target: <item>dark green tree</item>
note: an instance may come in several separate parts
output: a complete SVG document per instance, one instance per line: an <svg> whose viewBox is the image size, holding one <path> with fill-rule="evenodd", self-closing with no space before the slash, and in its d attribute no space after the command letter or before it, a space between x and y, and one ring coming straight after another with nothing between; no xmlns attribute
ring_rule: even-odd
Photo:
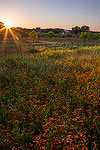
<svg viewBox="0 0 100 150"><path fill-rule="evenodd" d="M72 28L72 32L75 34L77 34L81 32L81 28L78 26Z"/></svg>
<svg viewBox="0 0 100 150"><path fill-rule="evenodd" d="M81 32L86 32L90 31L90 27L85 25L86 26L82 26L81 28Z"/></svg>

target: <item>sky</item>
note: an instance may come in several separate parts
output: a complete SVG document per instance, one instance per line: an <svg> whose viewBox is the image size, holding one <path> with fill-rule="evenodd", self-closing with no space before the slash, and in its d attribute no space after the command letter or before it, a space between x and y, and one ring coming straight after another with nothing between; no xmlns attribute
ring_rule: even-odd
<svg viewBox="0 0 100 150"><path fill-rule="evenodd" d="M13 26L27 28L34 28L38 27L45 28L59 28L70 29L73 27L78 26L82 27L81 26L85 25L89 26L91 30L96 31L100 31L100 0L0 0L0 21L5 22L7 22L13 24Z"/></svg>

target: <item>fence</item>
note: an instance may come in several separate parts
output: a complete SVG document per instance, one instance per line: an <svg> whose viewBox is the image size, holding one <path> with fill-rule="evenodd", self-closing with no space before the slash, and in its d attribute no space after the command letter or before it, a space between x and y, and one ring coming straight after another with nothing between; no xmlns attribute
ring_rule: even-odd
<svg viewBox="0 0 100 150"><path fill-rule="evenodd" d="M35 52L39 52L40 51L36 51L37 47L40 49L40 47L43 47L45 51L46 50L50 50L48 49L53 50L62 50L75 49L83 47L98 46L100 45L99 43L76 43L70 42L72 43L62 42L58 42L52 43L54 42L48 43L40 42L42 43L36 43L32 44L30 48L31 52L31 54L32 52L34 56ZM7 56L11 54L17 54L19 55L20 53L21 57L23 57L23 53L26 51L23 51L23 46L21 45L16 45L18 46L14 47L5 46L1 52L1 47L0 49L0 53L2 53L2 56ZM30 49L28 48L27 48L28 50Z"/></svg>

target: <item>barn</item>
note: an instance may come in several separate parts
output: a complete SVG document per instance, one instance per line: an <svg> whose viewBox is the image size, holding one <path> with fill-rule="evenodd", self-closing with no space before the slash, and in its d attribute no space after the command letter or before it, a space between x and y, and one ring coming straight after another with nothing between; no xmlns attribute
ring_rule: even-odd
<svg viewBox="0 0 100 150"><path fill-rule="evenodd" d="M62 30L60 33L61 35L68 34L72 34L72 30Z"/></svg>

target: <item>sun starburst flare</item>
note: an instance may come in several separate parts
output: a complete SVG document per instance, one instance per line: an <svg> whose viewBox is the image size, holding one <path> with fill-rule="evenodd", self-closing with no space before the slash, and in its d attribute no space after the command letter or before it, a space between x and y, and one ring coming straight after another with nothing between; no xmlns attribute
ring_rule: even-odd
<svg viewBox="0 0 100 150"><path fill-rule="evenodd" d="M5 28L9 29L13 27L15 27L10 23L5 22L5 24L4 22Z"/></svg>
<svg viewBox="0 0 100 150"><path fill-rule="evenodd" d="M17 47L18 47L18 41L19 39L18 38L14 33L12 29L13 25L9 23L4 23L4 25L0 30L0 32L3 32L4 30L4 36L1 47L2 47L3 50L6 45L7 40L8 36L8 33L10 33L12 37L15 42Z"/></svg>
<svg viewBox="0 0 100 150"><path fill-rule="evenodd" d="M17 46L18 46L17 40L18 41L19 40L12 30L12 29L9 28L9 30Z"/></svg>

